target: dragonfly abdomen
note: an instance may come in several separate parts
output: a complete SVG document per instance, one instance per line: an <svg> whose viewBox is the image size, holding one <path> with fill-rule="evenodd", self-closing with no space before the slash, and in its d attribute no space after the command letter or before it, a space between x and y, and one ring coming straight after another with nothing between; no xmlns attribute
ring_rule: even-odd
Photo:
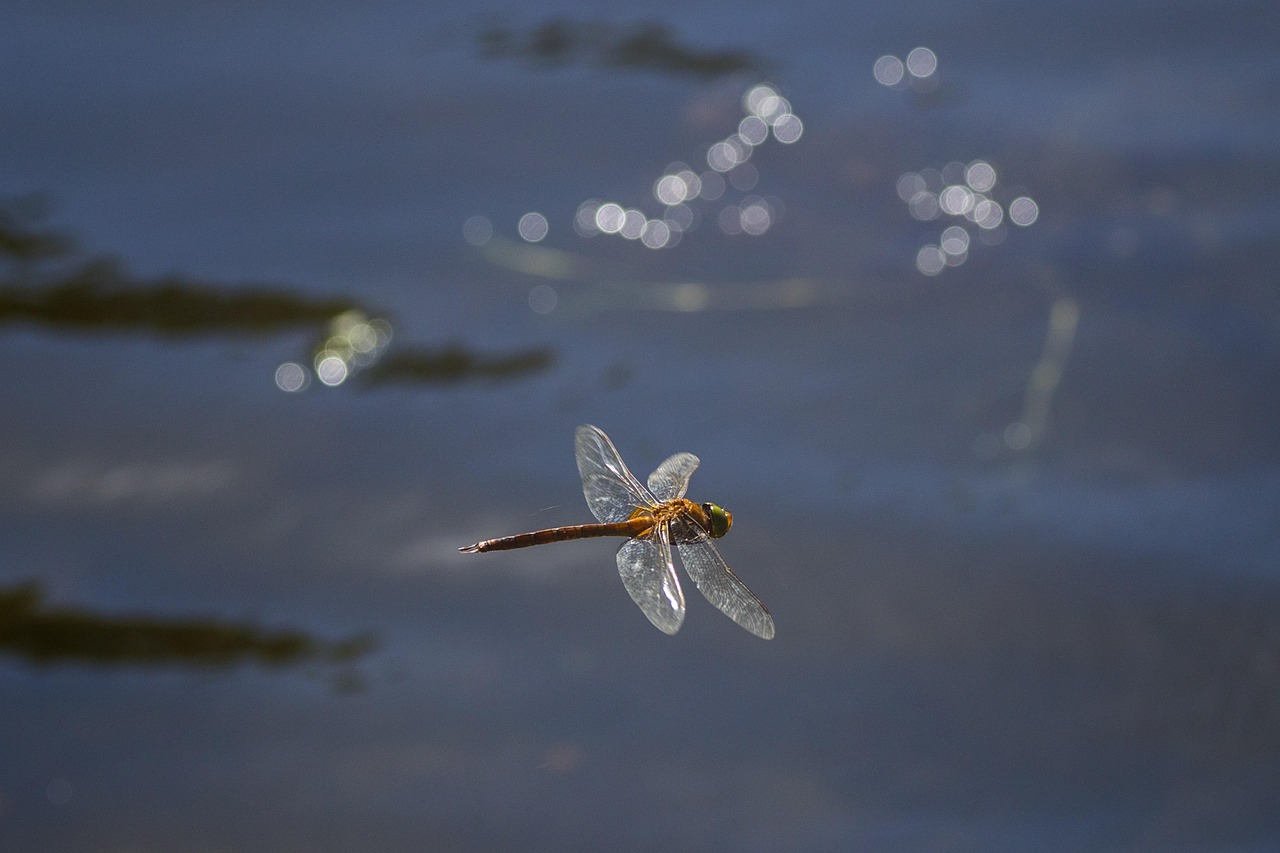
<svg viewBox="0 0 1280 853"><path fill-rule="evenodd" d="M554 542L588 538L613 536L630 537L642 535L652 528L655 520L650 516L640 516L623 522L613 523L575 525L546 529L505 537L481 541L458 550L467 553L472 553L514 549L539 545Z"/></svg>

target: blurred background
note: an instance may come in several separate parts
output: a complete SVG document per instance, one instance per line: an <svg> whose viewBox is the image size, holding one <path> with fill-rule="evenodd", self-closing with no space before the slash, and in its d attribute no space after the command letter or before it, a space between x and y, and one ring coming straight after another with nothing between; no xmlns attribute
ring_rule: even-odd
<svg viewBox="0 0 1280 853"><path fill-rule="evenodd" d="M994 3L487 3L17 3L5 4L0 64L0 846L13 850L1274 850L1280 843L1280 55L1280 10L1269 2ZM589 520L572 454L578 423L604 428L639 477L677 450L702 457L689 494L735 512L722 554L774 613L777 639L754 639L688 589L690 614L679 636L659 634L624 593L607 540L473 556L455 550L478 539Z"/></svg>

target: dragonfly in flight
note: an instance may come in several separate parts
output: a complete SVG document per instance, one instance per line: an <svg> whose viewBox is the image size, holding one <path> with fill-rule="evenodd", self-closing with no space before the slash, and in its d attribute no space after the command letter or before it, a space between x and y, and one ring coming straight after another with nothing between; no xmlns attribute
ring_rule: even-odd
<svg viewBox="0 0 1280 853"><path fill-rule="evenodd" d="M458 550L469 553L514 549L567 540L611 536L629 537L617 552L616 562L625 588L649 620L667 634L676 634L683 622L687 605L674 568L672 546L679 552L684 568L704 597L743 628L761 638L772 639L776 626L766 607L730 569L712 542L729 531L733 515L714 503L696 503L684 497L690 477L701 461L687 451L670 456L648 477L647 488L632 475L607 435L596 426L582 425L575 432L576 459L587 504L599 523L559 527L477 542Z"/></svg>

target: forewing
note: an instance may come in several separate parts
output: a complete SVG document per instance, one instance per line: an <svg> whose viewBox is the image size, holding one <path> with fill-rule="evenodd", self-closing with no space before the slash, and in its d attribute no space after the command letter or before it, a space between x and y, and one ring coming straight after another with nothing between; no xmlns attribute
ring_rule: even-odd
<svg viewBox="0 0 1280 853"><path fill-rule="evenodd" d="M766 607L731 570L720 555L708 535L693 522L683 519L675 522L678 526L675 535L678 550L685 569L705 598L743 628L763 639L772 639L775 633L774 622Z"/></svg>
<svg viewBox="0 0 1280 853"><path fill-rule="evenodd" d="M657 503L649 493L632 475L605 433L592 425L581 425L575 432L575 450L585 498L593 515L602 523L626 521L637 507L651 506Z"/></svg>
<svg viewBox="0 0 1280 853"><path fill-rule="evenodd" d="M647 484L649 489L659 502L663 502L684 496L691 476L700 463L699 457L687 452L681 452L673 455L660 464L649 477Z"/></svg>
<svg viewBox="0 0 1280 853"><path fill-rule="evenodd" d="M653 532L645 536L631 539L622 545L617 554L617 565L626 590L648 619L658 628L669 635L676 633L681 627L686 609L685 600L672 563L672 554L666 524L659 524Z"/></svg>

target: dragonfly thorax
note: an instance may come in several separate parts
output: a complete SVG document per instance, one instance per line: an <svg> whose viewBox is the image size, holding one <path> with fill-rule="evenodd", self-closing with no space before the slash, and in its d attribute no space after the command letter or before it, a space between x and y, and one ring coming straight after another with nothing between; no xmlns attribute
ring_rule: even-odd
<svg viewBox="0 0 1280 853"><path fill-rule="evenodd" d="M632 511L631 518L652 518L655 524L674 521L680 518L689 518L712 538L721 538L732 526L732 514L718 505L711 503L698 504L684 498L676 498L652 507L642 507Z"/></svg>

